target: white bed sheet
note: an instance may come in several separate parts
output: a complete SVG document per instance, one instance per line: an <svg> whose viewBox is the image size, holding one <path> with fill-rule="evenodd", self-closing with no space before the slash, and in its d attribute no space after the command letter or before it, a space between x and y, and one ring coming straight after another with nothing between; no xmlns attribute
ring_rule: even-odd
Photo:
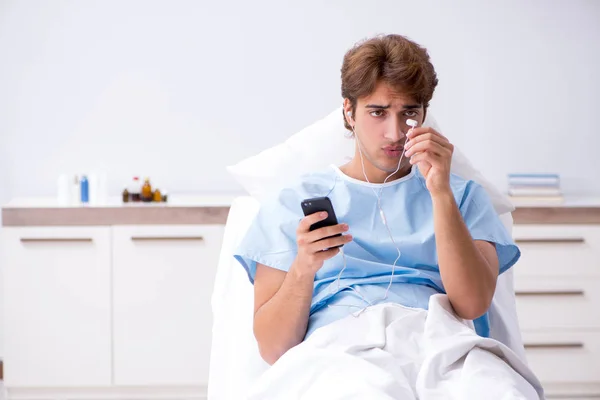
<svg viewBox="0 0 600 400"><path fill-rule="evenodd" d="M233 201L227 221L212 298L213 324L213 337L211 353L208 394L208 399L240 399L245 397L250 387L269 366L260 357L252 329L253 307L253 288L249 281L245 272L233 257L233 251L247 230L259 207L258 201L249 196L240 196ZM496 293L490 311L491 336L512 349L521 360L526 363L525 354L518 324L514 292L513 273L512 268L499 277ZM512 232L512 215L509 213L499 216L507 228Z"/></svg>
<svg viewBox="0 0 600 400"><path fill-rule="evenodd" d="M354 314L320 328L305 341L287 352L261 376L251 390L247 400L278 399L311 399L343 400L354 399L385 400L399 399L406 400L424 399L465 400L543 400L544 396L540 383L531 370L506 346L496 340L476 335L472 322L457 318L447 296L443 294L435 294L429 298L428 311L394 304L379 304L369 308L359 315Z"/></svg>

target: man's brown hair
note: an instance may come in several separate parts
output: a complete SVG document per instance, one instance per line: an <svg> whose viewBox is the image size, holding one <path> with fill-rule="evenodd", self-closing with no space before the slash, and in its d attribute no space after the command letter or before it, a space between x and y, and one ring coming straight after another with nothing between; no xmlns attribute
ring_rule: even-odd
<svg viewBox="0 0 600 400"><path fill-rule="evenodd" d="M437 76L426 49L414 42L401 35L391 34L392 35L378 36L358 43L345 54L341 70L342 90L342 96L350 101L352 105L352 115L354 115L358 98L370 95L375 89L377 82L382 81L398 92L413 97L418 103L423 105L426 111L438 82ZM344 117L345 128L351 129Z"/></svg>

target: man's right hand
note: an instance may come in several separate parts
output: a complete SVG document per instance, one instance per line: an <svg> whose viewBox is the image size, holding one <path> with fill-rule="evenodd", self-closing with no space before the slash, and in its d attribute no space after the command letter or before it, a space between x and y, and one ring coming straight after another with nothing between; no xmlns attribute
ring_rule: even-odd
<svg viewBox="0 0 600 400"><path fill-rule="evenodd" d="M297 238L298 254L296 259L296 263L301 272L315 274L322 267L324 262L338 254L340 250L337 246L343 245L353 240L350 234L340 236L330 237L348 231L348 224L339 224L332 226L325 227L310 231L311 225L327 218L327 212L318 212L305 217L301 221L297 229Z"/></svg>
<svg viewBox="0 0 600 400"><path fill-rule="evenodd" d="M341 234L349 229L345 223L310 231L311 225L326 218L327 214L323 212L309 215L302 219L297 229L297 236L298 254L287 272L258 263L254 283L255 297L254 332L262 358L271 365L287 351L303 341L307 330L314 285L314 279L317 272L323 265L324 261L335 256L340 250L336 247L352 241L351 235L343 235L329 238L329 236Z"/></svg>

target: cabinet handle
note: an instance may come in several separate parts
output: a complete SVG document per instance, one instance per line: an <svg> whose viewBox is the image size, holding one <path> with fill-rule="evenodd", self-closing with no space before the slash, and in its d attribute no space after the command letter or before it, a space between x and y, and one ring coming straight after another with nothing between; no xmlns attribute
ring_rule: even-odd
<svg viewBox="0 0 600 400"><path fill-rule="evenodd" d="M62 242L60 243L69 242L85 242L89 243L93 242L93 238L22 238L19 240L23 243L45 243Z"/></svg>
<svg viewBox="0 0 600 400"><path fill-rule="evenodd" d="M585 292L582 290L557 290L555 291L549 290L547 291L516 291L515 294L517 296L584 296Z"/></svg>
<svg viewBox="0 0 600 400"><path fill-rule="evenodd" d="M567 349L584 348L584 344L580 342L567 342L563 343L525 343L524 345L525 349Z"/></svg>
<svg viewBox="0 0 600 400"><path fill-rule="evenodd" d="M581 243L585 243L585 238L579 237L574 237L570 238L516 238L514 243L541 244L562 244L560 243L568 244Z"/></svg>
<svg viewBox="0 0 600 400"><path fill-rule="evenodd" d="M131 239L133 241L204 241L204 237L202 236L146 236L132 236Z"/></svg>

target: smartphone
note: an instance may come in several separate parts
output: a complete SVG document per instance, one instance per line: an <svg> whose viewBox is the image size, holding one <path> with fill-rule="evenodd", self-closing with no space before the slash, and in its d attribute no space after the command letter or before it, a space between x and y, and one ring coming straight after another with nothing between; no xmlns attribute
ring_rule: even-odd
<svg viewBox="0 0 600 400"><path fill-rule="evenodd" d="M328 226L337 225L338 221L331 202L328 197L317 197L303 200L301 204L302 209L305 216L324 211L327 212L327 218L311 225L309 229L311 231ZM320 239L322 240L331 237L341 236L341 233ZM335 246L340 248L341 246Z"/></svg>

